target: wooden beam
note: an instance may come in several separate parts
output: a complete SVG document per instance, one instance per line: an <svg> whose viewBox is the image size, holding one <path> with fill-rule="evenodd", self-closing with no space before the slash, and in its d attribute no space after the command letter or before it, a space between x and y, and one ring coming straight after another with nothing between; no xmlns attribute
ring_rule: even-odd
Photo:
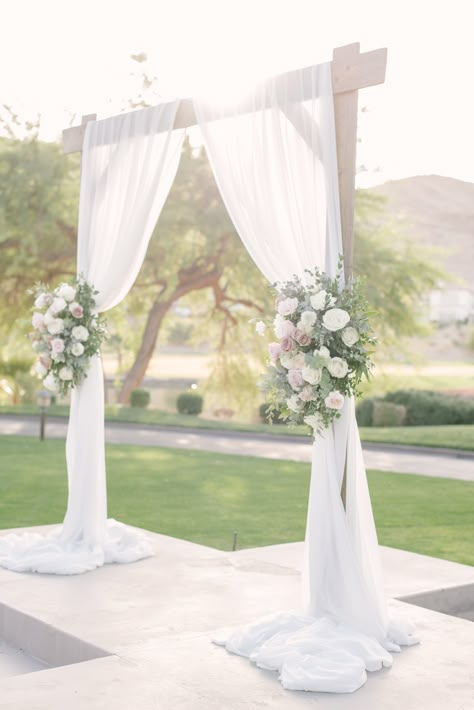
<svg viewBox="0 0 474 710"><path fill-rule="evenodd" d="M348 47L343 47L335 50L332 68L332 75L333 91L335 95L372 85L383 83L385 75L386 55L386 49L380 49L361 54L357 51L353 56L355 61L347 64L345 51ZM77 152L82 150L84 134L84 125L68 128L63 131L63 148L65 153ZM175 120L175 128L186 128L197 124L192 98L183 98L180 103ZM298 82L303 82L304 93L310 98L312 87L312 67L307 67L301 70L289 72L280 76L285 83L291 86L292 79L298 77ZM248 108L242 108L243 112L252 110L252 105L250 101ZM360 45L348 45L358 49Z"/></svg>

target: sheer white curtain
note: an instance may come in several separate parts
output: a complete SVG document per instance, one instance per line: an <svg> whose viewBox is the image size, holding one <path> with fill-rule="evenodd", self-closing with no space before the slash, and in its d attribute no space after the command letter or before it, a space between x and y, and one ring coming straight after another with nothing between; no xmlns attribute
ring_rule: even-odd
<svg viewBox="0 0 474 710"><path fill-rule="evenodd" d="M87 124L82 158L78 240L78 274L82 274L99 291L96 299L99 313L106 311L124 299L134 282L144 259L148 243L175 176L179 162L184 131L172 131L179 100ZM61 529L46 537L35 535L11 535L0 538L0 565L18 571L33 571L63 574L76 574L110 562L130 562L152 554L148 542L132 529L107 518L106 478L104 440L104 406L103 375L100 356L92 358L86 380L72 392L70 417L66 448L69 492L67 512Z"/></svg>
<svg viewBox="0 0 474 710"><path fill-rule="evenodd" d="M215 177L233 223L257 266L271 282L285 280L295 274L304 278L304 269L318 266L334 277L342 247L339 203L337 163L330 64L324 64L263 82L250 94L234 104L225 106L205 99L195 98L195 110ZM304 616L282 614L237 631L224 640L228 650L250 657L260 666L279 670L282 683L289 688L341 692L353 691L365 682L366 671L390 664L392 658L386 649L399 650L390 637L380 575L377 540L352 401L346 403L341 419L315 440L306 533L306 566L303 584ZM347 513L343 506L340 494L345 464L347 468ZM398 641L410 639L398 634Z"/></svg>

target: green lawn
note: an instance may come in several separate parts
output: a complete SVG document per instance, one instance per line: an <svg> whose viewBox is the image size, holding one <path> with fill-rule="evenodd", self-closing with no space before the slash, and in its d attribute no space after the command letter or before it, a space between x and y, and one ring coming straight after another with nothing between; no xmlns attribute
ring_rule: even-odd
<svg viewBox="0 0 474 710"><path fill-rule="evenodd" d="M198 428L231 431L245 431L275 434L279 436L291 435L307 436L307 427L291 427L266 424L251 424L211 420L199 417L164 412L159 410L125 407L107 406L105 412L106 420L150 425ZM474 425L449 425L443 426L396 427L367 427L359 429L362 441L464 449L474 451ZM38 408L34 405L0 406L0 414L38 414ZM50 408L50 414L54 416L67 417L69 413L69 407L65 405L57 405Z"/></svg>
<svg viewBox="0 0 474 710"><path fill-rule="evenodd" d="M231 549L233 530L239 533L239 547L250 547L303 540L309 480L309 465L291 462L223 455L192 451L114 445L107 448L109 516L148 529L221 549ZM474 565L473 541L474 537L474 484L467 482L372 471L369 480L380 542L386 545ZM62 521L66 504L64 442L49 440L41 442L30 438L2 436L0 440L0 528L28 526Z"/></svg>

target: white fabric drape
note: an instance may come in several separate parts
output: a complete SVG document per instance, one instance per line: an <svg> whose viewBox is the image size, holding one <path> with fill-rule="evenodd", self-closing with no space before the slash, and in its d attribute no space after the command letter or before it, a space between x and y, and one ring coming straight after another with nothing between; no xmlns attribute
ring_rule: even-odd
<svg viewBox="0 0 474 710"><path fill-rule="evenodd" d="M98 291L96 299L98 311L103 313L120 302L127 294L136 278L144 258L149 240L175 176L179 162L184 131L172 131L179 100L87 124L82 158L78 240L78 274L82 274ZM36 535L8 536L0 538L0 565L18 571L33 571L63 574L76 574L110 562L130 562L152 554L147 541L133 530L113 520L107 520L106 475L105 465L103 373L100 356L92 358L86 380L72 392L70 416L66 448L69 492L67 511L62 528L46 538Z"/></svg>
<svg viewBox="0 0 474 710"><path fill-rule="evenodd" d="M249 95L230 107L197 98L194 105L208 155L221 194L239 235L259 268L270 282L286 280L316 266L335 277L339 256L342 252L335 131L330 64L325 64L264 82ZM237 631L225 639L227 650L247 656L263 667L279 670L282 685L293 689L350 692L364 684L367 670L373 670L392 661L387 649L399 650L393 639L395 633L398 642L412 642L406 633L389 628L381 581L376 535L353 402L346 402L341 419L315 440L306 533L306 562L303 586L304 616L282 614ZM345 463L347 467L347 513L343 506L340 495Z"/></svg>

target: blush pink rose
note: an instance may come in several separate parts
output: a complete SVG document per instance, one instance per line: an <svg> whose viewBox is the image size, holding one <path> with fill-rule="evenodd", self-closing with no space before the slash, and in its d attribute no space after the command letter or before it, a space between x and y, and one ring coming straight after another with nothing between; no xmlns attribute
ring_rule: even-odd
<svg viewBox="0 0 474 710"><path fill-rule="evenodd" d="M41 354L39 358L39 360L44 367L48 369L50 368L51 364L51 359L48 355L44 354Z"/></svg>
<svg viewBox="0 0 474 710"><path fill-rule="evenodd" d="M338 391L336 390L329 393L329 394L325 399L325 403L327 408L337 410L341 410L344 404L344 396Z"/></svg>
<svg viewBox="0 0 474 710"><path fill-rule="evenodd" d="M296 329L293 336L299 345L303 347L309 345L311 342L311 337L302 331L298 329Z"/></svg>
<svg viewBox="0 0 474 710"><path fill-rule="evenodd" d="M59 338L56 338L51 341L51 348L54 353L60 353L64 352L65 345L63 340Z"/></svg>
<svg viewBox="0 0 474 710"><path fill-rule="evenodd" d="M272 361L272 362L276 362L279 356L282 351L280 343L274 342L273 342L268 345L268 349L270 357Z"/></svg>
<svg viewBox="0 0 474 710"><path fill-rule="evenodd" d="M279 314L284 317L291 314L295 312L298 306L298 298L286 298L279 301L277 308Z"/></svg>
<svg viewBox="0 0 474 710"><path fill-rule="evenodd" d="M46 327L43 314L36 312L35 312L32 317L32 323L33 327L37 330L44 330Z"/></svg>
<svg viewBox="0 0 474 710"><path fill-rule="evenodd" d="M84 310L83 312L83 308L79 303L75 302L71 304L70 303L69 309L74 318L80 318L83 316Z"/></svg>
<svg viewBox="0 0 474 710"><path fill-rule="evenodd" d="M302 387L305 383L300 370L294 369L290 369L287 375L287 379L291 387L295 389Z"/></svg>
<svg viewBox="0 0 474 710"><path fill-rule="evenodd" d="M312 387L307 385L303 388L299 394L299 396L301 400L306 402L315 400L313 393Z"/></svg>
<svg viewBox="0 0 474 710"><path fill-rule="evenodd" d="M295 347L295 341L290 337L285 337L280 340L280 345L282 353L283 352L288 352L292 351Z"/></svg>

